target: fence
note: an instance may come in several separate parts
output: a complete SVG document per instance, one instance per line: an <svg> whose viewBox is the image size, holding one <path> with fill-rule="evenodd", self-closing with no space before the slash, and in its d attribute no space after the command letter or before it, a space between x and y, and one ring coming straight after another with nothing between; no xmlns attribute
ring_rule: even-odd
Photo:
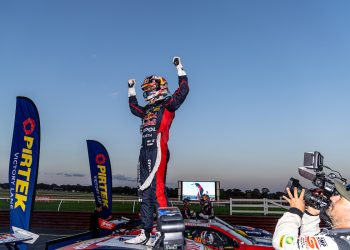
<svg viewBox="0 0 350 250"><path fill-rule="evenodd" d="M230 215L237 214L259 214L263 213L264 215L273 214L282 214L290 207L285 204L289 204L284 200L272 200L264 198L265 199L230 199Z"/></svg>
<svg viewBox="0 0 350 250"><path fill-rule="evenodd" d="M256 215L261 214L266 215L273 214L277 215L285 212L285 210L289 208L284 200L256 199L231 199L228 201L217 201L213 202L215 214L227 215L240 214L252 214ZM84 199L78 198L70 199L66 198L64 199L45 197L45 199L37 197L35 205L35 210L42 211L93 211L96 202L92 199ZM122 211L135 213L139 211L140 204L137 199L128 199L124 200L120 199L115 199L113 202L113 209L116 213ZM0 198L0 209L8 209L9 198ZM182 201L174 200L169 200L171 206L182 206ZM192 210L199 211L199 203L193 200L191 207Z"/></svg>
<svg viewBox="0 0 350 250"><path fill-rule="evenodd" d="M93 211L95 207L95 199L73 198L46 198L44 199L36 197L35 210L42 211L55 211L59 212L64 211L68 211L72 212L77 211ZM134 213L138 210L139 205L139 201L135 199L119 199L117 200L112 200L113 204L113 207L120 211L126 211ZM0 198L0 209L8 209L9 205L9 198Z"/></svg>

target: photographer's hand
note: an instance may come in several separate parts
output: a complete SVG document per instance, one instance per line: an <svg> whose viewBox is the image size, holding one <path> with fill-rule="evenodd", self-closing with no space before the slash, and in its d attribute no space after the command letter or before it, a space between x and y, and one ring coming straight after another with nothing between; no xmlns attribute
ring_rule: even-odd
<svg viewBox="0 0 350 250"><path fill-rule="evenodd" d="M283 196L283 197L285 200L289 202L291 208L296 208L300 210L300 211L304 213L305 211L305 201L304 199L305 189L302 189L302 190L299 197L298 194L298 189L296 188L294 188L294 197L291 192L289 188L286 188L288 196L289 197Z"/></svg>

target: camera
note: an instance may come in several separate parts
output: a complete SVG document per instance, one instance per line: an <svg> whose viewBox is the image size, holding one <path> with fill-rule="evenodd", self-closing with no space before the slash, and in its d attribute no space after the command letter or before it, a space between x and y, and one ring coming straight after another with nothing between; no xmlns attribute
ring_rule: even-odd
<svg viewBox="0 0 350 250"><path fill-rule="evenodd" d="M325 195L322 191L322 189L317 189L311 190L304 188L305 189L305 193L304 198L306 204L310 206L319 210L329 207L329 206L331 202L329 198L333 195ZM300 185L299 180L292 178L290 178L290 180L287 185L288 188L292 191L295 187L298 189L298 193L302 192L303 187ZM336 191L334 189L334 195Z"/></svg>
<svg viewBox="0 0 350 250"><path fill-rule="evenodd" d="M333 179L340 179L344 184L347 180L343 178L339 172L335 171L328 167L323 164L323 155L319 152L316 151L312 152L304 152L304 166L298 168L300 175L306 179L310 180L316 188L312 189L305 189L305 194L304 198L307 205L319 210L324 210L330 206L331 202L330 197L338 194L334 183ZM292 193L295 187L298 189L299 194L303 188L297 179L291 178L290 179L286 187L288 187ZM323 171L325 167L327 169L331 172L327 174Z"/></svg>
<svg viewBox="0 0 350 250"><path fill-rule="evenodd" d="M163 207L158 209L158 217L157 221L158 229L160 233L160 238L155 244L155 249L162 249L166 250L175 249L185 249L185 240L184 235L185 227L183 218L181 213L178 207Z"/></svg>

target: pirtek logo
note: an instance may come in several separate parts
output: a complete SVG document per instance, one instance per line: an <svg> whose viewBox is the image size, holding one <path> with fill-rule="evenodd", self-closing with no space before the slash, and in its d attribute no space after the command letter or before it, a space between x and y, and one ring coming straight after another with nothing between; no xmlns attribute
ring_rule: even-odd
<svg viewBox="0 0 350 250"><path fill-rule="evenodd" d="M23 123L23 129L25 134L27 135L31 135L34 131L36 125L34 120L31 118L26 119Z"/></svg>
<svg viewBox="0 0 350 250"><path fill-rule="evenodd" d="M106 157L105 155L100 153L101 154L98 154L96 155L95 160L98 165L104 165L106 161Z"/></svg>
<svg viewBox="0 0 350 250"><path fill-rule="evenodd" d="M16 181L16 192L15 199L16 199L15 203L14 208L20 207L24 213L25 209L26 211L26 206L27 198L30 182L30 178L32 162L33 158L32 157L32 149L34 142L34 138L29 136L34 132L35 128L35 121L31 118L27 118L23 123L23 130L25 134L24 139L25 146L22 150L20 166L18 171L18 175Z"/></svg>
<svg viewBox="0 0 350 250"><path fill-rule="evenodd" d="M103 206L108 208L108 197L107 186L106 167L102 164L105 164L106 160L106 156L102 154L98 154L95 159L97 164L98 172L98 180L99 188L102 200L102 204Z"/></svg>

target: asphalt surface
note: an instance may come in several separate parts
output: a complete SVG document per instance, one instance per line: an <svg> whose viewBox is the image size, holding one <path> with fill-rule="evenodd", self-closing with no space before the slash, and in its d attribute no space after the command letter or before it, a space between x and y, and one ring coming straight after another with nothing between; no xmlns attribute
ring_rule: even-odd
<svg viewBox="0 0 350 250"><path fill-rule="evenodd" d="M28 247L29 250L45 250L47 240L48 241L53 240L73 235L87 231L85 230L58 229L38 228L32 228L31 231L32 232L40 235L37 241L33 244ZM2 227L0 229L0 233L7 233L10 231ZM0 250L8 250L8 248L3 245L0 245Z"/></svg>

